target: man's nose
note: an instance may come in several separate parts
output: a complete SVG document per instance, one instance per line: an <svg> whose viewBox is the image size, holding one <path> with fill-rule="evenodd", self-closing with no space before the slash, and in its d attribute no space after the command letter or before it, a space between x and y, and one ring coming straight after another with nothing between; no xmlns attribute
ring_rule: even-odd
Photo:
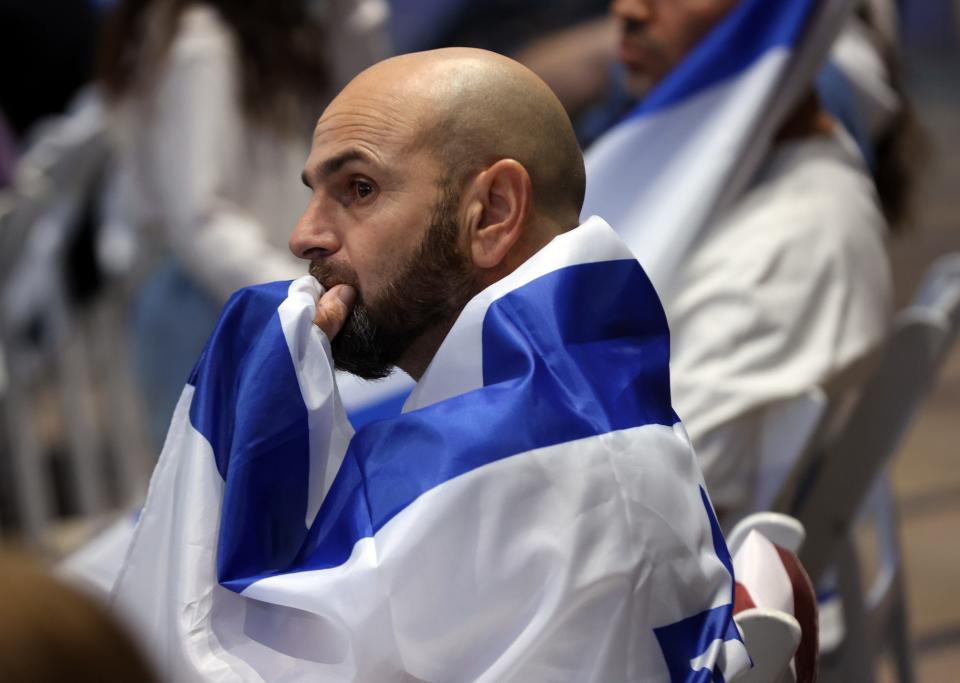
<svg viewBox="0 0 960 683"><path fill-rule="evenodd" d="M639 22L643 22L648 20L651 14L651 0L613 0L610 6L610 12L615 16L626 21Z"/></svg>
<svg viewBox="0 0 960 683"><path fill-rule="evenodd" d="M307 260L312 260L334 254L340 249L341 243L338 232L331 217L324 210L322 202L313 199L297 223L289 240L290 251L297 257Z"/></svg>

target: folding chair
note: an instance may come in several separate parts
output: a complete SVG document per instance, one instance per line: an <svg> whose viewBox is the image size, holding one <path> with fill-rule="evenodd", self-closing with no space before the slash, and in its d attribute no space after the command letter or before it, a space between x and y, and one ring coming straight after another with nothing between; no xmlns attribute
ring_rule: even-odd
<svg viewBox="0 0 960 683"><path fill-rule="evenodd" d="M38 383L53 372L59 381L61 408L66 435L68 474L65 480L68 495L82 514L101 512L107 504L102 479L103 452L90 399L93 383L87 338L77 332L65 279L66 252L76 218L88 202L107 155L101 111L91 104L63 122L51 135L51 142L32 149L22 161L17 189L6 193L3 203L7 208L0 221L0 277L3 296L0 308L0 343L4 348L8 387L1 401L9 445L5 466L10 472L22 540L36 543L55 511L47 459L41 448L31 398Z"/></svg>
<svg viewBox="0 0 960 683"><path fill-rule="evenodd" d="M789 490L795 488L796 472L803 468L820 427L825 420L831 406L828 396L821 387L814 387L804 393L786 398L763 408L763 426L758 447L759 459L752 511L783 510L777 507L777 501Z"/></svg>
<svg viewBox="0 0 960 683"><path fill-rule="evenodd" d="M925 285L915 304L897 316L892 335L879 369L864 388L863 398L842 431L828 447L829 452L813 486L798 504L799 516L813 542L805 548L805 565L813 578L819 578L829 563L829 558L852 524L855 513L861 506L881 470L898 447L920 403L931 387L960 325L960 274L956 280L934 279L929 288Z"/></svg>
<svg viewBox="0 0 960 683"><path fill-rule="evenodd" d="M892 643L900 681L913 680L906 626L899 545L896 528L896 512L883 470L897 449L923 398L930 390L960 325L960 273L955 255L934 264L913 305L898 315L880 366L864 387L861 399L835 437L829 440L805 486L798 490L793 504L809 535L800 557L816 583L831 566L836 566L839 592L842 600L846 638L833 671L838 680L872 681L875 676L873 662L878 643ZM861 585L860 568L852 535L853 526L868 499L870 511L878 521L881 553L881 570L875 583L867 590Z"/></svg>
<svg viewBox="0 0 960 683"><path fill-rule="evenodd" d="M867 380L875 371L882 357L883 345L878 345L869 349L846 366L835 373L820 386L814 387L797 399L798 413L803 409L809 415L806 439L800 448L792 447L797 452L790 464L790 469L771 483L777 490L770 494L769 504L757 510L770 510L796 516L798 502L804 495L822 464L825 448L845 426L861 397ZM812 416L817 417L811 425L809 421Z"/></svg>
<svg viewBox="0 0 960 683"><path fill-rule="evenodd" d="M945 255L939 258L930 266L920 287L919 292L913 305L940 310L948 316L952 316L951 323L954 333L958 327L957 317L960 313L956 308L951 308L951 302L960 288L960 252Z"/></svg>
<svg viewBox="0 0 960 683"><path fill-rule="evenodd" d="M879 361L881 349L879 345L866 351L832 376L829 380L800 394L786 397L762 407L763 420L758 445L759 458L754 495L747 512L776 511L793 515L793 501L804 484L807 473L813 470L822 447L844 422L858 399L865 381ZM729 514L723 521L726 527L738 520Z"/></svg>

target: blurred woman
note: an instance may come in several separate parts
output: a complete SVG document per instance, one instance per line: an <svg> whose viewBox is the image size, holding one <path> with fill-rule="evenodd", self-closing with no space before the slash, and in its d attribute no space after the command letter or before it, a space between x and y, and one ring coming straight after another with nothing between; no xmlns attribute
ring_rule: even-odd
<svg viewBox="0 0 960 683"><path fill-rule="evenodd" d="M161 437L187 375L213 325L221 305L232 292L249 284L299 277L306 270L287 250L287 237L310 196L298 179L308 152L312 126L339 81L388 52L382 37L386 16L382 0L325 2L298 0L120 0L109 23L102 46L101 81L112 108L117 156L109 223L131 229L141 255L135 267L145 282L134 312L135 355L156 437Z"/></svg>

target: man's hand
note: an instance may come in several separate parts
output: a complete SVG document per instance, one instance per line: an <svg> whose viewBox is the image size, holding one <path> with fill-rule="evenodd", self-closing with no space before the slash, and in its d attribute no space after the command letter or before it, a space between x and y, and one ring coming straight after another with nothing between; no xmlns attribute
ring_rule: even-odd
<svg viewBox="0 0 960 683"><path fill-rule="evenodd" d="M340 331L356 301L356 291L351 285L339 284L325 292L318 302L314 322L326 335L331 341Z"/></svg>

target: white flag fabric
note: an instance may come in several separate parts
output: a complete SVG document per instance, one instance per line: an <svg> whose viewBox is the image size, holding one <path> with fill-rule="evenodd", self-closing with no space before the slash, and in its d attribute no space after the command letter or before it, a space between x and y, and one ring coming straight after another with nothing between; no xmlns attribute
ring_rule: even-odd
<svg viewBox="0 0 960 683"><path fill-rule="evenodd" d="M357 429L370 422L399 414L415 383L408 375L397 368L393 373L384 379L375 381L365 381L347 372L337 371L337 383L344 408L353 427Z"/></svg>
<svg viewBox="0 0 960 683"><path fill-rule="evenodd" d="M622 121L596 142L586 153L587 189L583 215L600 214L610 221L640 260L659 292L666 296L674 271L717 214L740 194L762 162L776 130L806 92L855 3L851 0L792 0L783 3L766 0L741 0L703 41Z"/></svg>
<svg viewBox="0 0 960 683"><path fill-rule="evenodd" d="M750 664L733 619L734 570L685 433L670 405L667 323L653 288L630 251L603 220L595 218L554 240L510 275L470 300L400 414L352 430L339 398L326 337L311 323L321 288L312 278L245 289L231 299L181 398L123 569L113 597L173 681L729 681Z"/></svg>

